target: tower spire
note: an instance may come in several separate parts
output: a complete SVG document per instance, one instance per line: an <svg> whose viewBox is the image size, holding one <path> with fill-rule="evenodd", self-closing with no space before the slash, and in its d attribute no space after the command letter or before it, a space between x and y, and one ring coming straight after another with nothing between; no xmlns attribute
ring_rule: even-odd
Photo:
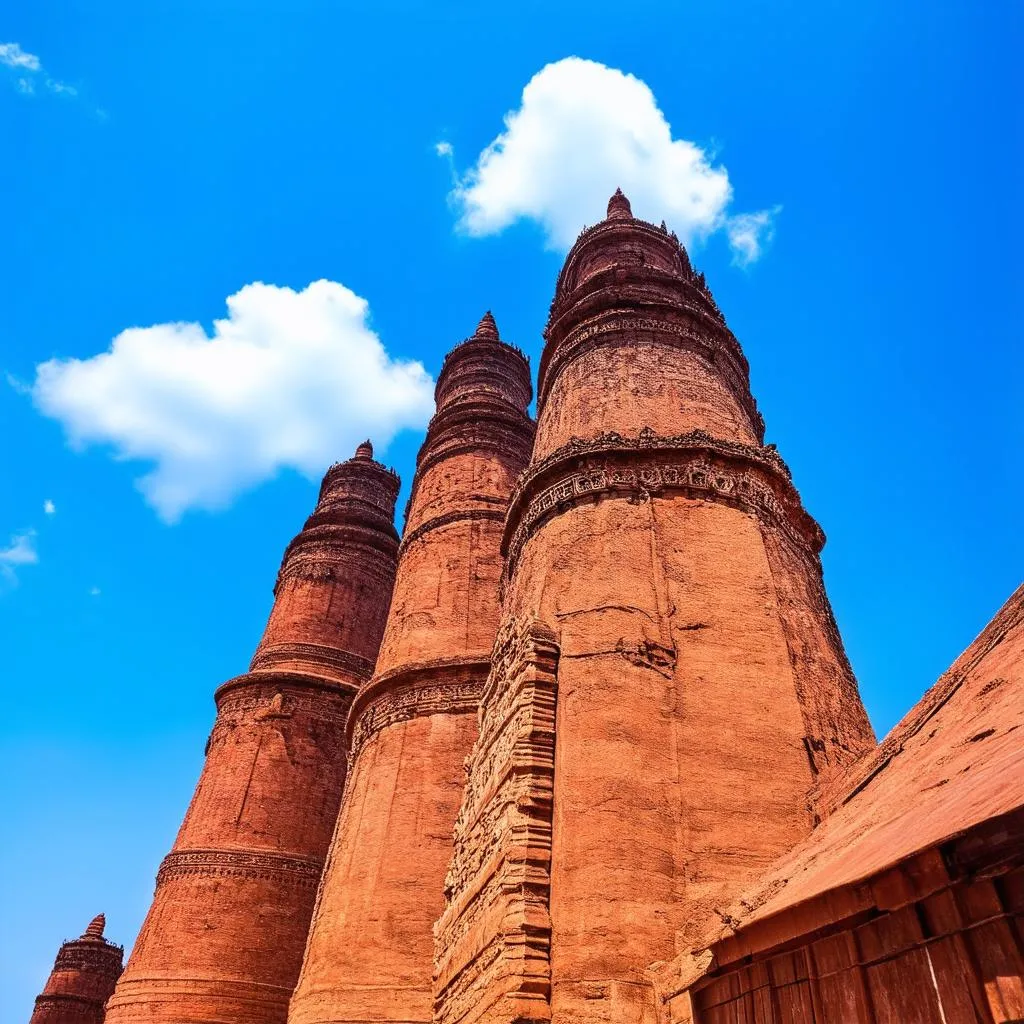
<svg viewBox="0 0 1024 1024"><path fill-rule="evenodd" d="M302 972L289 1012L289 1024L429 1021L431 1017L433 952L432 925L440 912L452 832L464 780L464 763L476 736L478 702L487 673L499 614L500 540L512 486L528 460L534 429L526 411L532 395L529 366L522 353L500 341L492 315L488 311L473 335L449 352L437 380L436 409L417 459L391 609L374 677L356 696L347 726L351 738L352 768L308 943Z"/></svg>
<svg viewBox="0 0 1024 1024"><path fill-rule="evenodd" d="M394 580L399 540L393 522L399 479L373 458L372 444L364 442L350 459L333 466L325 473L315 509L285 551L275 588L273 608L248 672L221 685L216 694L217 713L201 778L172 850L161 865L151 911L108 1007L106 1024L196 1024L228 1020L259 1024L283 1024L299 971L318 882L337 816L348 761L344 722L358 687L369 679L376 661Z"/></svg>
<svg viewBox="0 0 1024 1024"><path fill-rule="evenodd" d="M632 219L632 215L631 204L620 188L617 188L608 202L607 211L607 219Z"/></svg>
<svg viewBox="0 0 1024 1024"><path fill-rule="evenodd" d="M499 334L496 322L490 310L488 310L481 319L474 333L474 338L485 338L493 340L499 340Z"/></svg>
<svg viewBox="0 0 1024 1024"><path fill-rule="evenodd" d="M818 797L874 740L825 597L818 554L824 536L804 510L781 458L765 445L741 347L700 290L676 239L635 217L620 189L608 203L608 218L579 235L560 275L540 367L537 432L530 465L518 480L505 522L502 618L456 828L444 910L436 925L434 1022L456 1024L468 1020L467 1006L487 1006L487 1020L603 1021L624 1024L655 1019L666 1011L642 971L677 954L677 933L722 905L757 869L807 835Z"/></svg>
<svg viewBox="0 0 1024 1024"><path fill-rule="evenodd" d="M112 993L122 970L123 948L104 939L105 917L100 913L93 919L80 937L63 943L54 962L54 966L41 994L37 997L30 1024L102 1024L104 1017L104 1005Z"/></svg>

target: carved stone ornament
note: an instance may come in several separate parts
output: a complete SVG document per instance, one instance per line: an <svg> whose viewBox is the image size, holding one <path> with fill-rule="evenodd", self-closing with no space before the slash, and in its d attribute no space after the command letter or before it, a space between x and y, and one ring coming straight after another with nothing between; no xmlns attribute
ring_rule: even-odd
<svg viewBox="0 0 1024 1024"><path fill-rule="evenodd" d="M275 854L228 850L182 850L170 854L164 858L157 876L157 888L173 879L193 875L266 879L303 888L316 888L322 869L322 862L314 859Z"/></svg>
<svg viewBox="0 0 1024 1024"><path fill-rule="evenodd" d="M350 767L362 746L374 735L385 727L421 716L436 714L463 714L477 711L482 688L490 663L471 659L406 666L376 679L357 696L349 718L350 748Z"/></svg>
<svg viewBox="0 0 1024 1024"><path fill-rule="evenodd" d="M506 579L512 575L526 541L544 521L578 504L607 497L646 500L655 494L680 493L735 506L752 513L816 555L826 539L819 525L805 512L790 479L790 472L773 448L717 439L700 429L664 438L645 427L636 438L626 438L613 432L588 440L575 438L528 471L520 481L511 502L503 544L506 561Z"/></svg>

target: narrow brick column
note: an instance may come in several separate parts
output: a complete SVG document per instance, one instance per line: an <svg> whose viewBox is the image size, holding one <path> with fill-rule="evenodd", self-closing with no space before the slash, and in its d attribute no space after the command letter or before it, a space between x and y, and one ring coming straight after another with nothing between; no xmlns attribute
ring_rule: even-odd
<svg viewBox="0 0 1024 1024"><path fill-rule="evenodd" d="M803 509L784 462L763 440L763 424L749 387L747 363L703 279L674 234L633 217L627 198L616 192L603 222L583 232L566 258L552 306L538 381L538 426L533 458L511 501L504 544L507 561L500 645L481 716L488 747L475 750L456 838L446 911L438 926L438 1019L443 1024L554 1019L559 1024L646 1024L660 1018L647 969L675 955L677 933L704 919L739 887L809 831L832 781L874 742L825 594L819 552L825 537ZM544 732L555 698L553 738Z"/></svg>
<svg viewBox="0 0 1024 1024"><path fill-rule="evenodd" d="M161 865L153 903L108 1010L110 1024L230 1022L234 1024L282 1024L299 970L317 887L343 789L348 756L344 725L355 692L370 677L378 652L394 582L398 543L393 521L399 478L374 460L368 441L349 459L326 472L315 511L286 550L275 589L275 604L249 672L224 684L216 693L217 717L208 744L204 770L173 849Z"/></svg>
<svg viewBox="0 0 1024 1024"><path fill-rule="evenodd" d="M401 550L395 592L376 673L356 697L349 722L354 764L324 877L300 979L288 1014L291 1024L322 1022L423 1022L431 1020L433 946L432 925L442 908L444 876L451 856L452 829L464 782L464 762L476 737L479 694L487 673L499 614L500 540L510 492L530 453L534 427L526 412L532 393L528 363L521 353L500 341L493 318L487 314L471 338L454 349L446 359L436 387L437 410L419 455Z"/></svg>
<svg viewBox="0 0 1024 1024"><path fill-rule="evenodd" d="M41 994L36 1000L30 1024L103 1024L105 1003L112 993L122 970L123 947L111 943L104 938L105 917L101 913L90 924L80 938L64 942L58 954L52 971Z"/></svg>

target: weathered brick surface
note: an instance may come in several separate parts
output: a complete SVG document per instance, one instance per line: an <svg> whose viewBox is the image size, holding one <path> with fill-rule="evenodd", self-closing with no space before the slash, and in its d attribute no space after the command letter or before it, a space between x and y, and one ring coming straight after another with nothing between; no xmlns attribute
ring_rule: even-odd
<svg viewBox="0 0 1024 1024"><path fill-rule="evenodd" d="M811 830L824 777L844 769L874 741L828 607L818 555L823 535L804 511L781 459L761 442L761 420L749 392L746 363L703 282L672 235L631 218L626 200L616 196L606 221L584 233L567 259L554 300L540 372L537 440L532 463L513 496L505 538L506 566L503 630L522 631L531 621L551 633L558 650L552 843L550 862L548 1004L529 1018L571 1024L656 1022L657 1008L647 967L674 955L676 936ZM514 834L482 864L464 855L479 834L460 817L455 863L472 865L450 879L449 905L439 930L438 962L451 976L478 977L475 991L463 982L439 993L438 1016L444 1023L512 1020L497 993L526 968L506 942L501 963L482 968L479 959L497 948L487 935L488 905L501 891L489 882L515 844ZM493 761L473 755L467 796L494 786ZM493 678L482 712L482 736L490 733L489 715L500 714L503 680ZM537 946L529 970L535 992Z"/></svg>
<svg viewBox="0 0 1024 1024"><path fill-rule="evenodd" d="M94 919L80 938L64 942L57 955L53 969L41 994L36 1000L30 1024L103 1024L105 1003L111 994L122 970L123 948L104 939L105 917L101 914Z"/></svg>
<svg viewBox="0 0 1024 1024"><path fill-rule="evenodd" d="M354 762L324 877L302 971L288 1017L291 1024L349 1021L430 1021L432 1001L433 924L443 907L442 887L452 848L451 834L465 779L463 763L476 737L479 693L487 672L499 614L500 540L508 497L529 456L534 429L525 411L531 397L529 368L522 354L501 342L489 313L471 338L450 353L438 378L436 411L417 461L394 594L375 677L357 696L349 720Z"/></svg>
<svg viewBox="0 0 1024 1024"><path fill-rule="evenodd" d="M348 760L344 723L356 689L369 677L377 655L393 585L399 541L392 522L399 480L375 461L368 443L326 474L315 511L285 553L275 590L275 606L249 672L223 685L217 692L217 717L208 742L205 767L173 849L161 866L152 906L107 1012L109 1022L237 1022L241 1024L281 1024L298 974L319 878L337 815Z"/></svg>

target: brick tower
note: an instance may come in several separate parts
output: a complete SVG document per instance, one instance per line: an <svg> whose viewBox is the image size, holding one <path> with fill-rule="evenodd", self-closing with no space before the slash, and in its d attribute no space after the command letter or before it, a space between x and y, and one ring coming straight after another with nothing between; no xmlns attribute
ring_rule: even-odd
<svg viewBox="0 0 1024 1024"><path fill-rule="evenodd" d="M289 1024L331 1022L430 1021L432 1002L432 927L443 906L443 879L450 859L452 829L465 781L464 762L476 738L479 695L486 676L499 615L500 540L510 492L529 458L534 428L526 412L532 393L528 362L519 351L500 341L493 318L488 312L472 337L447 355L435 389L437 408L418 458L407 515L392 606L374 678L357 694L348 725L354 765L325 871L302 971L289 1012Z"/></svg>
<svg viewBox="0 0 1024 1024"><path fill-rule="evenodd" d="M616 191L604 221L582 233L565 261L552 306L538 380L538 425L532 462L513 494L503 545L506 558L502 617L446 887L448 903L437 929L436 1015L441 1024L554 1020L561 1024L652 1024L659 1019L648 966L675 956L677 933L705 918L744 882L811 830L822 793L874 740L824 592L819 554L824 535L803 509L784 462L763 440L763 424L749 389L747 362L705 285L674 234L633 218L627 199Z"/></svg>
<svg viewBox="0 0 1024 1024"><path fill-rule="evenodd" d="M111 943L104 938L105 917L100 913L90 924L80 938L64 942L59 951L54 966L41 995L37 997L30 1024L104 1024L104 1004L110 996L122 971L123 947Z"/></svg>
<svg viewBox="0 0 1024 1024"><path fill-rule="evenodd" d="M299 970L317 886L338 810L346 770L345 718L358 687L369 679L376 659L394 583L398 543L393 521L399 478L373 460L369 441L348 461L333 466L324 477L316 509L284 553L269 621L248 673L223 684L216 693L217 717L208 744L204 770L173 849L160 867L153 903L108 1010L108 1024L230 1021L234 1024L282 1024Z"/></svg>

